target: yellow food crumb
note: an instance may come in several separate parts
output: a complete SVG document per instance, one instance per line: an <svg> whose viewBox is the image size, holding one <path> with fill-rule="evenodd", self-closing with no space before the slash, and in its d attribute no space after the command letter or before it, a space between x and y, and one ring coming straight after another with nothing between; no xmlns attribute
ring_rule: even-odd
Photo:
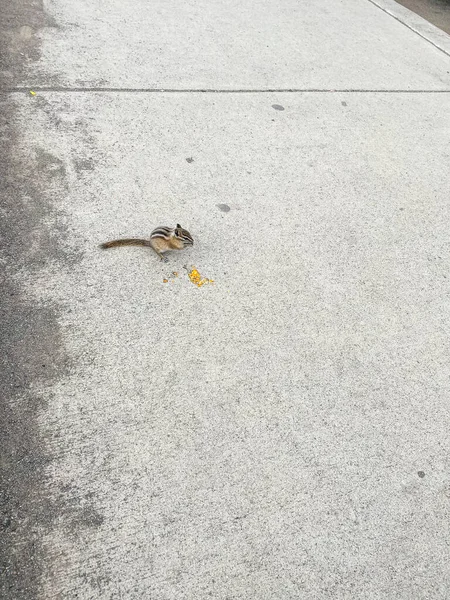
<svg viewBox="0 0 450 600"><path fill-rule="evenodd" d="M206 284L210 283L214 283L214 280L211 280L207 278L202 277L199 272L194 266L190 272L188 270L188 275L191 282L198 287L201 287Z"/></svg>
<svg viewBox="0 0 450 600"><path fill-rule="evenodd" d="M35 92L31 90L30 89L30 94L33 96L37 95L36 94L36 92Z"/></svg>
<svg viewBox="0 0 450 600"><path fill-rule="evenodd" d="M163 283L167 283L168 281L168 279L163 279Z"/></svg>
<svg viewBox="0 0 450 600"><path fill-rule="evenodd" d="M176 277L178 277L178 272L173 272L172 274Z"/></svg>

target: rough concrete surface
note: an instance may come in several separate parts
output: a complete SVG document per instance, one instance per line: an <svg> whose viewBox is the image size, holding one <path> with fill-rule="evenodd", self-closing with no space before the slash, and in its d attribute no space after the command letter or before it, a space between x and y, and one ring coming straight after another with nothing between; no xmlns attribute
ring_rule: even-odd
<svg viewBox="0 0 450 600"><path fill-rule="evenodd" d="M287 599L296 598L445 599L449 588L450 445L449 314L450 57L371 2L307 2L299 15L297 2L117 3L57 2L27 6L39 25L15 58L16 34L31 18L18 4L1 36L4 55L2 104L2 304L3 366L0 597L8 599ZM180 223L192 232L196 245L161 264L146 248L99 250L98 243L121 236L146 236L154 225ZM264 92L242 93L242 89L340 88L385 90L381 92ZM189 280L183 265L194 265L215 284L197 288ZM183 92L132 92L159 87L192 90ZM38 90L35 96L18 90L27 85ZM228 92L204 93L193 90L207 87Z"/></svg>
<svg viewBox="0 0 450 600"><path fill-rule="evenodd" d="M280 3L269 0L190 0L186 1L106 0L100 3L87 0L48 0L47 4L52 25L41 29L37 35L43 40L42 57L23 80L23 84L52 85L56 82L74 87L191 88L235 89L242 88L381 88L450 89L448 58L437 49L419 41L414 33L370 2L358 0L340 0L336 2L284 0Z"/></svg>

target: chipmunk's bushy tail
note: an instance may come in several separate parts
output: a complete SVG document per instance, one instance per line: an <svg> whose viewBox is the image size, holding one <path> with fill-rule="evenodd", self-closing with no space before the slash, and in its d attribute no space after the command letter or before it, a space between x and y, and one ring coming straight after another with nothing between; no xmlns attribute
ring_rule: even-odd
<svg viewBox="0 0 450 600"><path fill-rule="evenodd" d="M148 240L131 238L129 239L123 239L106 242L101 244L99 248L106 249L122 246L151 246L150 241Z"/></svg>

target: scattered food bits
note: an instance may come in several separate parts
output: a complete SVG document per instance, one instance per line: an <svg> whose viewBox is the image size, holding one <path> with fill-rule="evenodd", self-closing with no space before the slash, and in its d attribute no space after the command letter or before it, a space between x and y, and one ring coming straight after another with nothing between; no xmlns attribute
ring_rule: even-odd
<svg viewBox="0 0 450 600"><path fill-rule="evenodd" d="M163 279L163 283L167 283L169 282L173 284L175 280L178 276L178 272L172 272L170 275L166 276L167 277Z"/></svg>
<svg viewBox="0 0 450 600"><path fill-rule="evenodd" d="M33 96L37 95L36 94L36 92L35 92L31 90L30 89L30 94Z"/></svg>
<svg viewBox="0 0 450 600"><path fill-rule="evenodd" d="M188 274L190 281L199 288L206 284L214 284L214 280L202 276L196 268L193 265L190 271L187 266L184 266ZM179 273L175 271L170 275L163 279L163 283L174 283L175 279L179 277Z"/></svg>
<svg viewBox="0 0 450 600"><path fill-rule="evenodd" d="M206 284L210 283L214 283L214 280L211 280L207 278L203 278L195 267L192 267L192 270L189 272L188 270L188 275L191 282L198 287L201 287Z"/></svg>

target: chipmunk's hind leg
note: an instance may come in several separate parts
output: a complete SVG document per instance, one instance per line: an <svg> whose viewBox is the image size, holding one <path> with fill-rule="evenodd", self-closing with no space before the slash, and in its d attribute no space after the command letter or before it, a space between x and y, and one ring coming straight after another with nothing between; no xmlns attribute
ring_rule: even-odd
<svg viewBox="0 0 450 600"><path fill-rule="evenodd" d="M168 258L161 252L157 249L152 246L152 248L154 251L158 256L162 262L168 262Z"/></svg>
<svg viewBox="0 0 450 600"><path fill-rule="evenodd" d="M150 240L150 246L159 257L162 262L168 262L168 258L162 253L167 249L163 242L164 241L159 239L161 238L155 237L156 238Z"/></svg>

